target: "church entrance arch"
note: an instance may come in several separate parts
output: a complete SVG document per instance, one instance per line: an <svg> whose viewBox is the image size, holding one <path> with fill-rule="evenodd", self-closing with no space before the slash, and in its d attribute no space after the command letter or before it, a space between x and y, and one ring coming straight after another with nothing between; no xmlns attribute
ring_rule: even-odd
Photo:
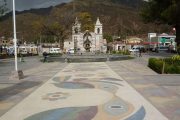
<svg viewBox="0 0 180 120"><path fill-rule="evenodd" d="M88 30L86 30L85 34L83 36L84 41L83 45L86 51L86 52L90 52L91 47L91 43L92 44L90 40L92 37L92 36Z"/></svg>

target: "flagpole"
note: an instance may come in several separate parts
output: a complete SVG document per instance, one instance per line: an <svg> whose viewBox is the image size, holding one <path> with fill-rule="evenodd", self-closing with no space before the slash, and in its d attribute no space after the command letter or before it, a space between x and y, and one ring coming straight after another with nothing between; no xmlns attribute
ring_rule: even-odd
<svg viewBox="0 0 180 120"><path fill-rule="evenodd" d="M14 50L15 60L15 71L18 71L17 62L17 41L16 28L16 21L15 8L15 0L13 0L13 18L14 32L13 30L14 36L13 40L14 44L14 49L15 51Z"/></svg>

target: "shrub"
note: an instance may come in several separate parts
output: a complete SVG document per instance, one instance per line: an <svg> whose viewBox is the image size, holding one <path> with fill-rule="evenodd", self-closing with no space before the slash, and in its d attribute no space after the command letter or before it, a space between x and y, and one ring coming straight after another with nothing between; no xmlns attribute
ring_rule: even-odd
<svg viewBox="0 0 180 120"><path fill-rule="evenodd" d="M180 60L180 55L174 55L172 58L172 60Z"/></svg>
<svg viewBox="0 0 180 120"><path fill-rule="evenodd" d="M123 51L123 55L130 55L130 54L129 50L125 50L127 51Z"/></svg>
<svg viewBox="0 0 180 120"><path fill-rule="evenodd" d="M152 69L158 73L161 73L162 72L163 62L161 59L154 58L150 58L149 61L148 66Z"/></svg>
<svg viewBox="0 0 180 120"><path fill-rule="evenodd" d="M123 54L123 51L117 51L116 54Z"/></svg>
<svg viewBox="0 0 180 120"><path fill-rule="evenodd" d="M116 51L112 51L112 54L116 54Z"/></svg>
<svg viewBox="0 0 180 120"><path fill-rule="evenodd" d="M0 53L0 59L4 59L7 58L8 55L4 53Z"/></svg>
<svg viewBox="0 0 180 120"><path fill-rule="evenodd" d="M118 51L112 51L112 54L116 54L125 55L130 55L130 52L127 50L124 51L122 50Z"/></svg>
<svg viewBox="0 0 180 120"><path fill-rule="evenodd" d="M48 56L52 57L61 56L62 56L62 53L49 53Z"/></svg>
<svg viewBox="0 0 180 120"><path fill-rule="evenodd" d="M180 74L180 66L170 65L166 65L165 73L172 74Z"/></svg>
<svg viewBox="0 0 180 120"><path fill-rule="evenodd" d="M163 62L165 62L165 64L164 73L171 74L180 74L180 60L176 60L174 59L173 61L173 58L157 59L158 58L150 58L149 61L148 66L152 69L158 73L162 73L163 66Z"/></svg>

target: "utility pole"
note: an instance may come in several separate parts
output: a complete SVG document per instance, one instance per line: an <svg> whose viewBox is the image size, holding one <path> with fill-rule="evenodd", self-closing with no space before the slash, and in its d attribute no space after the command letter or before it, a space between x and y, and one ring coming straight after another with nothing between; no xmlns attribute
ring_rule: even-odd
<svg viewBox="0 0 180 120"><path fill-rule="evenodd" d="M16 21L15 8L15 0L13 0L13 23L14 27L13 31L14 35L14 40L13 38L15 52L14 55L15 53L15 71L18 71L17 62L17 41L16 28Z"/></svg>

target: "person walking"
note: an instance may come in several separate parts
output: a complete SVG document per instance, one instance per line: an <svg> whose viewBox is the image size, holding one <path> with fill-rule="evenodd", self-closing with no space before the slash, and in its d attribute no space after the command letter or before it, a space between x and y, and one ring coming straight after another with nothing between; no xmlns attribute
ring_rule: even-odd
<svg viewBox="0 0 180 120"><path fill-rule="evenodd" d="M44 58L43 62L46 62L47 60L47 52L45 52L47 51L43 52L43 56Z"/></svg>
<svg viewBox="0 0 180 120"><path fill-rule="evenodd" d="M19 54L20 58L20 62L25 62L24 59L22 52L21 50Z"/></svg>
<svg viewBox="0 0 180 120"><path fill-rule="evenodd" d="M142 57L142 50L143 49L139 48L139 57Z"/></svg>

